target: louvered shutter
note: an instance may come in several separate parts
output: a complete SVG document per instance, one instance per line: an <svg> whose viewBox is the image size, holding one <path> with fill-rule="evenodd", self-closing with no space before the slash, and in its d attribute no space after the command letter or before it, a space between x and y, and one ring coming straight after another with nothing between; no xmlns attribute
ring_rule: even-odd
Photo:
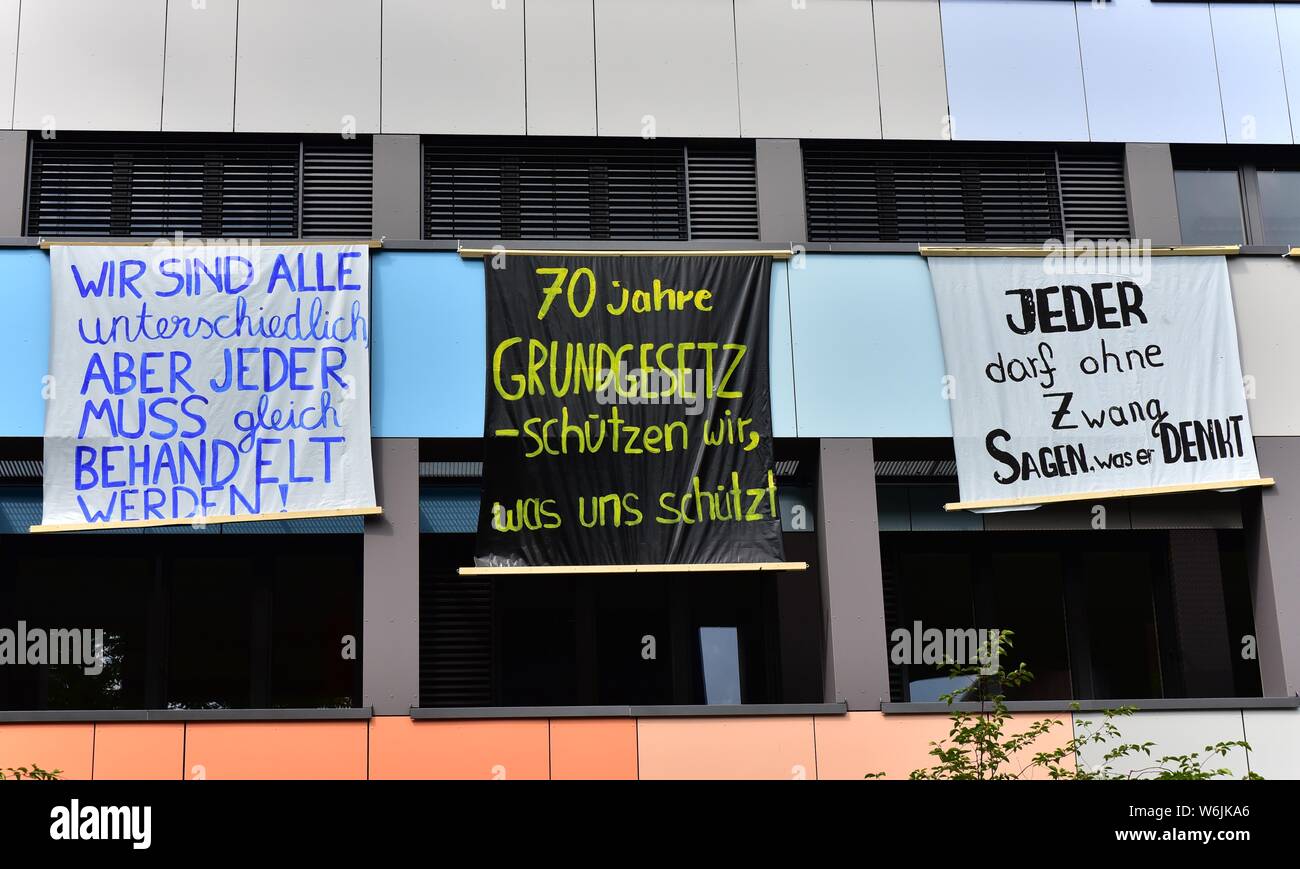
<svg viewBox="0 0 1300 869"><path fill-rule="evenodd" d="M213 173L220 172L219 182L208 189L205 199L216 206L214 219L206 224L202 234L207 237L242 238L292 238L298 236L299 147L294 143L278 143L261 146L234 143L214 150L210 159Z"/></svg>
<svg viewBox="0 0 1300 869"><path fill-rule="evenodd" d="M372 190L372 152L370 140L301 143L287 138L231 137L209 140L185 136L140 136L109 138L65 134L54 140L32 139L26 232L31 235L82 237L136 236L159 237L181 232L190 237L229 238L369 237L371 232Z"/></svg>
<svg viewBox="0 0 1300 869"><path fill-rule="evenodd" d="M424 232L425 238L648 240L686 240L690 238L757 237L757 201L752 142L721 148L654 141L504 140L475 141L430 139L424 145Z"/></svg>
<svg viewBox="0 0 1300 869"><path fill-rule="evenodd" d="M757 239L759 235L756 160L752 142L729 143L690 143L687 148L688 162L687 169L689 193L690 235L692 239Z"/></svg>
<svg viewBox="0 0 1300 869"><path fill-rule="evenodd" d="M1127 239L1131 234L1123 154L1117 150L1063 150L1058 154L1061 194L1066 230L1080 238Z"/></svg>
<svg viewBox="0 0 1300 869"><path fill-rule="evenodd" d="M369 140L307 140L302 146L302 220L301 237L306 238L370 238L373 233L373 150Z"/></svg>
<svg viewBox="0 0 1300 869"><path fill-rule="evenodd" d="M492 705L492 651L493 633L492 580L487 578L458 576L453 568L426 568L422 572L420 607L420 707L475 707Z"/></svg>
<svg viewBox="0 0 1300 869"><path fill-rule="evenodd" d="M834 242L1033 243L1062 238L1071 218L1078 221L1077 233L1128 224L1121 165L1118 199L1105 171L1115 155L1071 154L1059 162L1056 149L1027 147L920 146L908 148L844 142L807 142L803 143L806 205L810 240Z"/></svg>

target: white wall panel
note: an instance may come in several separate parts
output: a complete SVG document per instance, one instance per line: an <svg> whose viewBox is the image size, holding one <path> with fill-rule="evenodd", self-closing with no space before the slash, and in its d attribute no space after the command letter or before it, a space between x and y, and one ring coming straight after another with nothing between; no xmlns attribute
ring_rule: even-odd
<svg viewBox="0 0 1300 869"><path fill-rule="evenodd" d="M359 134L379 131L380 55L380 0L247 0L240 4L237 49L235 129L242 132L341 133L350 122Z"/></svg>
<svg viewBox="0 0 1300 869"><path fill-rule="evenodd" d="M1210 10L1227 142L1292 144L1292 132L1276 17L1273 4L1210 4Z"/></svg>
<svg viewBox="0 0 1300 869"><path fill-rule="evenodd" d="M1293 141L1300 142L1300 6L1289 4L1275 4L1274 8L1279 35L1279 44L1284 70L1292 129Z"/></svg>
<svg viewBox="0 0 1300 869"><path fill-rule="evenodd" d="M875 41L883 137L887 139L937 139L946 137L945 123L949 113L939 1L935 0L874 0Z"/></svg>
<svg viewBox="0 0 1300 869"><path fill-rule="evenodd" d="M1149 0L1115 0L1102 4L1079 0L1076 5L1091 134L1093 141L1136 142L1224 142L1225 136L1209 10L1205 3L1153 3Z"/></svg>
<svg viewBox="0 0 1300 869"><path fill-rule="evenodd" d="M1243 777L1248 771L1246 752L1241 748L1231 749L1226 757L1205 754L1204 747L1222 742L1244 740L1242 714L1240 710L1200 711L1140 712L1112 719L1121 732L1121 737L1102 744L1085 746L1080 752L1079 762L1094 768L1108 762L1114 772L1125 773L1151 768L1162 757L1199 753L1203 767L1211 769L1227 768L1233 777ZM1104 761L1105 753L1119 744L1141 744L1149 741L1155 743L1149 757L1141 752L1109 762ZM1074 713L1075 736L1083 736L1080 721L1091 721L1093 733L1103 720L1102 713Z"/></svg>
<svg viewBox="0 0 1300 869"><path fill-rule="evenodd" d="M571 135L590 136L596 134L596 101L594 19L593 0L534 0L525 6L525 27L527 74L527 132L533 135Z"/></svg>
<svg viewBox="0 0 1300 869"><path fill-rule="evenodd" d="M742 136L760 138L880 138L881 126L871 2L856 0L811 0L797 6L788 0L735 0L735 22Z"/></svg>
<svg viewBox="0 0 1300 869"><path fill-rule="evenodd" d="M1026 0L941 0L943 42L949 104L954 126L952 138L968 140L1087 141L1089 133L1075 14L1072 4Z"/></svg>
<svg viewBox="0 0 1300 869"><path fill-rule="evenodd" d="M49 124L61 130L92 130L153 131L160 130L162 98L166 0L28 0L21 10L14 106L14 127L21 129L43 129Z"/></svg>
<svg viewBox="0 0 1300 869"><path fill-rule="evenodd" d="M163 97L162 130L167 131L233 131L234 115L235 54L238 0L205 0L203 7L196 8L192 0L168 0Z"/></svg>
<svg viewBox="0 0 1300 869"><path fill-rule="evenodd" d="M731 0L595 0L598 123L601 136L643 136L652 130L655 136L732 137L740 135L733 10Z"/></svg>
<svg viewBox="0 0 1300 869"><path fill-rule="evenodd" d="M1251 747L1249 755L1251 770L1267 779L1300 779L1300 720L1300 710L1245 710L1244 715L1245 739Z"/></svg>
<svg viewBox="0 0 1300 869"><path fill-rule="evenodd" d="M12 125L20 0L0 0L0 128L9 129Z"/></svg>
<svg viewBox="0 0 1300 869"><path fill-rule="evenodd" d="M1255 397L1248 402L1253 433L1257 436L1300 436L1300 389L1296 381L1296 372L1300 372L1300 344L1294 337L1294 324L1300 321L1300 263L1290 258L1243 256L1228 259L1237 323L1243 375L1253 388Z"/></svg>
<svg viewBox="0 0 1300 869"><path fill-rule="evenodd" d="M383 30L383 130L388 133L521 134L525 133L524 58L524 1L495 3L484 0L385 0Z"/></svg>

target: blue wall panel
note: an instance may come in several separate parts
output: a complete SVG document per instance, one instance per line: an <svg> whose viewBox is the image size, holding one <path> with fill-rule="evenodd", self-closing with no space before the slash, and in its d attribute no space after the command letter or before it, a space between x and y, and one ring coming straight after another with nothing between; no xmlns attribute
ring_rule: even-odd
<svg viewBox="0 0 1300 869"><path fill-rule="evenodd" d="M1089 134L1074 4L1025 0L942 0L940 7L949 105L954 125L953 138L967 140L1087 141Z"/></svg>
<svg viewBox="0 0 1300 869"><path fill-rule="evenodd" d="M457 253L381 252L374 256L372 271L372 433L378 437L481 437L484 417L486 333L483 288L483 263L479 260L463 260Z"/></svg>
<svg viewBox="0 0 1300 869"><path fill-rule="evenodd" d="M46 253L37 249L0 249L0 304L4 313L0 318L0 436L17 437L41 436L44 428L44 402L42 398L42 379L48 370L50 292L49 259ZM75 390L77 384L64 385Z"/></svg>
<svg viewBox="0 0 1300 869"><path fill-rule="evenodd" d="M1084 0L1076 3L1090 128L1093 141L1128 142L1225 142L1225 135L1209 9L1206 3L1153 3L1149 0L1114 0L1100 5ZM1037 111L1037 106L1017 105L1017 111Z"/></svg>
<svg viewBox="0 0 1300 869"><path fill-rule="evenodd" d="M774 262L770 304L769 371L773 433L776 437L793 437L798 435L795 402L795 382L790 321L789 266L786 262Z"/></svg>
<svg viewBox="0 0 1300 869"><path fill-rule="evenodd" d="M1259 143L1292 144L1292 130L1280 49L1277 18L1272 4L1217 4L1210 4L1210 10L1227 140L1232 143Z"/></svg>
<svg viewBox="0 0 1300 869"><path fill-rule="evenodd" d="M839 255L808 256L803 268L789 269L798 430L801 437L951 437L949 409L941 394L944 366L937 315L926 261L917 255Z"/></svg>

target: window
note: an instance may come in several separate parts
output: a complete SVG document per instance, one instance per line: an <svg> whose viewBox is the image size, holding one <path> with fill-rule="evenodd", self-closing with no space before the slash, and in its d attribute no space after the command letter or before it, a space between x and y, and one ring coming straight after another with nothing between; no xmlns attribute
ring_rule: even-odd
<svg viewBox="0 0 1300 869"><path fill-rule="evenodd" d="M1204 146L1184 146L1173 149L1178 211L1182 240L1186 244L1260 244L1286 246L1300 244L1300 160L1295 157L1293 148L1282 146L1262 146L1254 148L1219 148Z"/></svg>
<svg viewBox="0 0 1300 869"><path fill-rule="evenodd" d="M1210 696L1259 696L1258 668L1235 654L1241 637L1250 633L1250 604L1241 530L1195 531L985 531L882 532L888 628L894 630L923 631L1011 630L1014 634L1011 668L1023 660L1035 677L1029 684L1007 692L1009 699L1131 699ZM891 662L891 693L896 701L934 701L964 684L949 677L949 667L912 655ZM1195 562L1210 567L1210 574L1200 576L1178 553L1192 551L1210 555ZM1183 646L1188 637L1215 638L1208 646Z"/></svg>
<svg viewBox="0 0 1300 869"><path fill-rule="evenodd" d="M420 657L422 707L590 705L641 705L818 702L822 700L821 608L815 522L792 522L796 507L805 503L816 476L816 441L777 440L777 474L787 529L784 540L788 559L812 564L805 572L600 575L459 576L455 569L472 563L479 504L482 440L433 440L422 443Z"/></svg>
<svg viewBox="0 0 1300 869"><path fill-rule="evenodd" d="M1024 661L1035 679L1006 695L1017 700L1118 699L1260 696L1259 663L1241 657L1243 638L1254 634L1241 495L1229 493L1192 493L1105 502L1105 528L1096 528L1094 505L1087 502L1047 505L1032 511L982 514L944 511L943 504L959 499L951 441L944 439L879 439L874 443L886 621L890 632L890 690L894 701L932 702L971 683L972 677L952 678L942 655L926 654L928 640L953 638L955 652L970 648L957 632L1013 631L1012 667Z"/></svg>
<svg viewBox="0 0 1300 869"><path fill-rule="evenodd" d="M264 137L132 136L103 137L89 134L62 133L55 139L32 138L26 224L29 236L72 237L169 236L179 232L196 238L369 238L372 232L372 151L370 139Z"/></svg>
<svg viewBox="0 0 1300 869"><path fill-rule="evenodd" d="M103 631L103 673L90 673L83 667L32 664L0 667L0 708L24 710L61 709L202 709L355 707L361 704L361 535L211 534L184 529L148 536L148 546L141 546L141 534L11 535L3 538L7 558L0 568L0 629L50 630ZM355 637L356 657L343 655L347 636Z"/></svg>
<svg viewBox="0 0 1300 869"><path fill-rule="evenodd" d="M688 142L628 140L558 140L430 138L424 142L424 238L647 240L758 239L757 188L753 142Z"/></svg>
<svg viewBox="0 0 1300 869"><path fill-rule="evenodd" d="M1067 231L1079 237L1126 238L1130 233L1122 153L1114 149L963 145L955 143L932 143L925 146L907 146L896 143L805 141L803 145L805 186L809 239L815 242L1032 243L1064 238Z"/></svg>
<svg viewBox="0 0 1300 869"><path fill-rule="evenodd" d="M1240 244L1246 241L1238 173L1232 170L1180 170L1174 173L1182 241L1186 244Z"/></svg>
<svg viewBox="0 0 1300 869"><path fill-rule="evenodd" d="M186 526L32 535L27 527L40 522L41 500L38 439L12 439L10 456L0 459L0 628L17 635L72 638L84 665L54 664L38 653L34 663L0 666L0 710L201 709L357 707L361 704L362 523L360 517L218 524L199 529ZM96 659L93 646L102 643L102 654Z"/></svg>
<svg viewBox="0 0 1300 869"><path fill-rule="evenodd" d="M1264 233L1263 241L1267 244L1289 244L1300 239L1300 171L1291 170L1261 169L1257 172L1260 200L1260 212Z"/></svg>

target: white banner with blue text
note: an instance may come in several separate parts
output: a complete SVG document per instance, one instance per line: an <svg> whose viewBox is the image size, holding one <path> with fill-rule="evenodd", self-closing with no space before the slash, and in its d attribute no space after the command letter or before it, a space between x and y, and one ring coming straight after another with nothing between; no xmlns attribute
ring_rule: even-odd
<svg viewBox="0 0 1300 869"><path fill-rule="evenodd" d="M160 244L149 246L52 246L51 251L51 337L46 399L43 521L33 530L183 524L376 512L370 443L369 374L369 247L365 244Z"/></svg>

